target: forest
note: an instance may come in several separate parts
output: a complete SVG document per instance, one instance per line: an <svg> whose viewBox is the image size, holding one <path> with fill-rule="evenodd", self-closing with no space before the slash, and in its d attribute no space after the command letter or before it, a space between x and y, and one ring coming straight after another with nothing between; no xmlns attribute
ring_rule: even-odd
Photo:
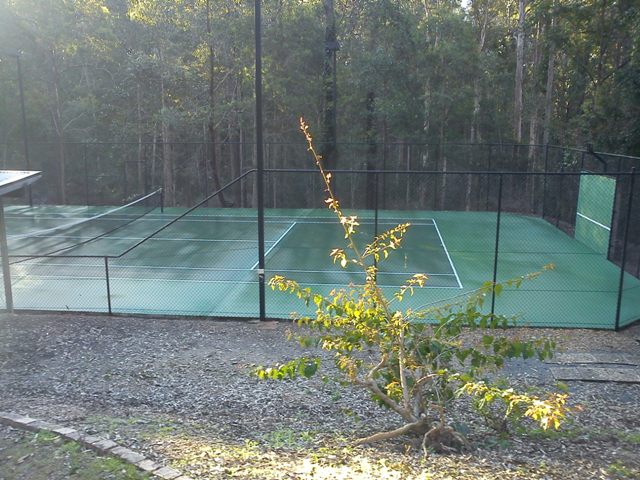
<svg viewBox="0 0 640 480"><path fill-rule="evenodd" d="M304 116L314 129L329 165L348 169L363 167L347 145L415 144L480 143L594 146L596 150L638 156L640 151L640 7L637 0L266 0L262 1L262 38L265 142L273 145L302 144L297 118ZM57 201L65 204L70 177L79 167L80 152L131 178L161 176L169 202L177 203L191 182L211 181L211 189L253 167L255 134L254 95L255 70L254 2L233 0L1 0L0 13L0 161L5 168L25 167L22 143L26 137L36 166L56 175ZM269 166L298 167L309 159L279 155ZM18 81L23 83L26 121L22 122Z"/></svg>

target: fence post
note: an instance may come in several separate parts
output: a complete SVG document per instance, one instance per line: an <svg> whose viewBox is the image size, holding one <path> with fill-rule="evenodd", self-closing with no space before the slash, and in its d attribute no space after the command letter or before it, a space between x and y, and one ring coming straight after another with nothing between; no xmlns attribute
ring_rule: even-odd
<svg viewBox="0 0 640 480"><path fill-rule="evenodd" d="M494 255L493 278L492 280L493 284L491 304L491 315L495 315L495 287L497 280L498 257L499 253L500 226L501 220L502 189L503 187L503 174L499 174L498 201L497 214L496 227L496 231L495 250Z"/></svg>
<svg viewBox="0 0 640 480"><path fill-rule="evenodd" d="M2 262L2 268L4 287L6 310L10 313L12 313L14 308L13 304L12 287L10 272L10 265L9 261L7 240L4 213L4 205L2 197L0 195L0 246Z"/></svg>
<svg viewBox="0 0 640 480"><path fill-rule="evenodd" d="M258 207L257 217L258 225L258 276L259 298L259 317L261 321L266 320L265 281L265 260L264 237L264 167L263 134L262 115L263 117L262 92L262 53L261 30L261 0L255 0L255 10L254 15L255 19L255 108L256 142L257 187Z"/></svg>
<svg viewBox="0 0 640 480"><path fill-rule="evenodd" d="M625 225L623 239L623 248L620 269L620 275L618 291L617 306L616 304L615 330L618 331L620 327L619 322L620 324L621 307L624 283L624 277L625 273L628 236L631 219L632 208L634 188L635 178L635 167L633 167L630 176L630 190L628 200Z"/></svg>
<svg viewBox="0 0 640 480"><path fill-rule="evenodd" d="M378 186L379 178L377 170L374 177L374 238L377 237L378 233L379 209L378 202ZM376 279L377 277L377 271L378 263L374 256L374 265L376 268ZM385 174L383 172L383 179Z"/></svg>
<svg viewBox="0 0 640 480"><path fill-rule="evenodd" d="M111 296L110 287L110 280L109 269L108 258L106 255L104 258L105 271L106 279L107 294L108 312L111 316L112 312Z"/></svg>

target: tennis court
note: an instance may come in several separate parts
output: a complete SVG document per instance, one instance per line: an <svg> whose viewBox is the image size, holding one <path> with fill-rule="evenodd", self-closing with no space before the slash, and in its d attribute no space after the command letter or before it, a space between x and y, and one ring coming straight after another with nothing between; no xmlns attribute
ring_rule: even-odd
<svg viewBox="0 0 640 480"><path fill-rule="evenodd" d="M6 207L6 217L15 308L19 310L83 311L167 315L258 317L258 242L256 209L241 208L200 208L168 225L186 211L175 207L162 211L153 204L117 211L95 207ZM361 226L358 242L363 245L375 234L402 222L412 223L402 249L380 264L379 284L389 293L414 273L425 273L430 277L425 287L403 302L403 308L420 308L462 297L492 278L495 264L498 282L539 270L544 264L554 263L557 267L517 289L506 289L496 300L496 313L520 315L522 324L537 326L611 328L618 306L619 268L586 244L571 237L540 218L502 212L498 237L496 212L378 211L377 222L372 211L360 211ZM279 273L325 294L337 286L362 282L362 273L343 269L330 261L329 250L345 245L341 229L327 211L312 209L266 209L265 214L265 256L266 278ZM640 318L640 280L626 274L620 305L620 326ZM267 317L286 318L292 311L305 312L304 305L292 296L267 290ZM78 223L94 215L104 215L89 223ZM144 242L150 233L165 228ZM497 240L499 244L497 263L495 253Z"/></svg>

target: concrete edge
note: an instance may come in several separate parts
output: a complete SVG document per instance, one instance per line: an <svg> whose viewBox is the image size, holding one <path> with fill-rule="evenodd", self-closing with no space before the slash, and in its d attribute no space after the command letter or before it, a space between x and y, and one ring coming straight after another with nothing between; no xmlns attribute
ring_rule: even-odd
<svg viewBox="0 0 640 480"><path fill-rule="evenodd" d="M163 480L192 480L191 478L172 468L158 464L140 454L122 446L103 436L85 435L72 428L54 424L37 419L9 412L0 412L0 424L19 429L32 432L45 432L52 433L61 437L68 441L73 441L93 450L102 455L107 455L115 457L134 466L141 471L152 475Z"/></svg>

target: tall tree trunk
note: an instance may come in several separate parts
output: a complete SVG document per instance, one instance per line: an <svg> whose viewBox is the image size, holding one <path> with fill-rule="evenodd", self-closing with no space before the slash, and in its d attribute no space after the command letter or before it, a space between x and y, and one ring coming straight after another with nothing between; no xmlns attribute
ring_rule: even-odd
<svg viewBox="0 0 640 480"><path fill-rule="evenodd" d="M522 143L522 128L523 106L523 88L524 66L524 51L525 29L525 16L526 0L519 0L519 10L518 25L516 35L516 59L515 82L514 117L514 135L517 143Z"/></svg>
<svg viewBox="0 0 640 480"><path fill-rule="evenodd" d="M207 128L209 139L211 146L209 150L212 179L215 190L220 190L221 186L216 145L216 136L214 112L215 110L215 86L214 82L215 74L215 53L213 43L211 20L211 15L210 0L206 0L206 25L207 31L209 78L208 92L209 102L209 112ZM220 192L218 196L220 203L223 207L229 206L226 201L224 196L224 192Z"/></svg>
<svg viewBox="0 0 640 480"><path fill-rule="evenodd" d="M336 53L339 48L337 40L335 15L334 0L323 0L324 13L326 25L325 30L324 49L325 53L324 57L323 76L324 102L324 113L321 151L326 168L336 168L338 163L336 113L337 90L336 81Z"/></svg>
<svg viewBox="0 0 640 480"><path fill-rule="evenodd" d="M55 52L52 48L49 53L51 72L51 78L49 84L50 91L53 102L50 107L54 128L56 135L58 155L58 200L62 205L66 204L66 174L65 169L66 155L63 120L61 111L62 109L59 91L59 74Z"/></svg>
<svg viewBox="0 0 640 480"><path fill-rule="evenodd" d="M234 113L229 122L229 140L230 144L229 148L232 153L231 158L231 166L232 178L238 178L242 173L242 165L241 126L241 117L238 108ZM236 206L241 206L241 185L236 185L231 195ZM233 96L237 105L239 105L241 101L240 96L241 82L237 81L233 90Z"/></svg>
<svg viewBox="0 0 640 480"><path fill-rule="evenodd" d="M143 125L141 101L141 87L139 82L136 82L136 103L138 144L137 147L137 177L138 189L142 188L146 192L147 181L144 177L144 173L143 140Z"/></svg>
<svg viewBox="0 0 640 480"><path fill-rule="evenodd" d="M428 75L424 89L423 114L423 123L422 127L425 143L421 156L421 170L425 171L428 169L429 161L429 147L428 140L429 142L430 119L431 97L431 87ZM418 195L424 208L427 206L428 186L426 182L420 182L418 190Z"/></svg>
<svg viewBox="0 0 640 480"><path fill-rule="evenodd" d="M447 166L448 160L445 149L446 135L445 133L448 121L449 106L445 106L442 117L440 122L438 139L441 170L443 173L441 180L440 191L440 208L442 209L446 208L446 200L448 184L447 172L448 164ZM440 95L444 97L445 82L442 83Z"/></svg>
<svg viewBox="0 0 640 480"><path fill-rule="evenodd" d="M174 164L171 125L168 124L166 117L167 112L165 99L166 95L163 74L160 78L160 90L162 118L161 123L162 153L162 165L163 181L164 197L165 201L168 206L175 206L176 202L176 192L174 176ZM159 54L161 65L164 61L162 49L159 49Z"/></svg>
<svg viewBox="0 0 640 480"><path fill-rule="evenodd" d="M550 134L553 99L553 92L555 68L555 58L556 54L554 41L550 41L548 49L548 60L546 82L545 92L543 134L543 144L546 145L550 143ZM549 36L553 35L555 21L552 14Z"/></svg>
<svg viewBox="0 0 640 480"><path fill-rule="evenodd" d="M531 68L533 80L531 91L531 96L533 100L529 125L529 144L533 145L538 143L539 131L539 126L540 106L542 102L541 93L542 88L540 78L541 76L539 71L542 61L542 40L545 36L544 23L538 22L536 32L535 45ZM528 158L531 163L531 171L535 171L535 159L536 147L530 146L528 153Z"/></svg>
<svg viewBox="0 0 640 480"><path fill-rule="evenodd" d="M371 91L367 92L366 107L367 112L366 117L367 158L366 170L374 170L378 168L377 161L377 146L376 139L377 137L375 123L375 91ZM367 184L366 193L367 197L366 204L366 209L374 209L376 205L378 185L378 174L367 174Z"/></svg>
<svg viewBox="0 0 640 480"><path fill-rule="evenodd" d="M470 132L470 143L482 143L482 138L479 125L479 121L481 104L480 74L474 77L473 85L474 89L472 118ZM486 38L486 34L489 16L489 11L485 8L482 18L480 28L480 33L478 45L478 58L480 62L484 49Z"/></svg>
<svg viewBox="0 0 640 480"><path fill-rule="evenodd" d="M157 129L156 131L157 124L154 123L153 127L152 136L151 166L150 171L150 177L151 181L150 183L155 190L158 186L158 183L156 183L157 165Z"/></svg>

